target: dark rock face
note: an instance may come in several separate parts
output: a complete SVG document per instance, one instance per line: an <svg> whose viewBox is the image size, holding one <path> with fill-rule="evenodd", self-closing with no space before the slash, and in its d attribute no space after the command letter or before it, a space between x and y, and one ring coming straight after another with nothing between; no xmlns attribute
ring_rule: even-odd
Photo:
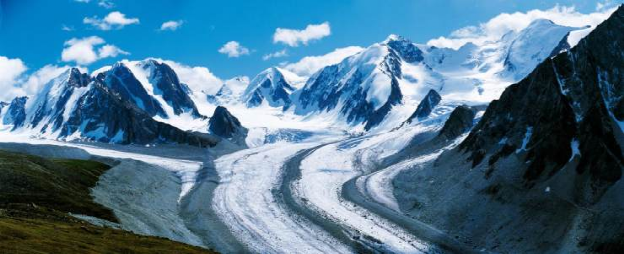
<svg viewBox="0 0 624 254"><path fill-rule="evenodd" d="M215 110L213 115L209 121L209 131L213 134L225 138L232 138L238 135L247 135L247 129L243 127L238 119L234 116L224 107L218 106Z"/></svg>
<svg viewBox="0 0 624 254"><path fill-rule="evenodd" d="M579 174L588 173L594 189L590 195L582 198L579 202L596 202L608 186L620 179L624 168L624 157L622 151L622 131L620 124L624 119L622 100L624 96L624 63L623 59L624 44L624 8L620 7L611 17L600 25L574 48L555 57L547 59L522 81L507 88L498 101L492 102L479 123L464 142L460 145L460 149L471 153L472 165L479 165L484 157L490 154L497 154L508 145L526 153L524 159L526 166L524 177L529 183L539 179L547 179L576 157L580 157L575 169ZM574 144L578 144L578 154L573 152ZM501 139L506 141L501 149ZM495 164L498 158L489 164Z"/></svg>
<svg viewBox="0 0 624 254"><path fill-rule="evenodd" d="M391 39L387 42L388 46L394 50L395 50L398 55L408 63L419 62L424 59L423 52L412 43L412 42L401 37L396 37L398 38Z"/></svg>
<svg viewBox="0 0 624 254"><path fill-rule="evenodd" d="M477 112L474 108L464 105L462 105L455 108L451 113L448 119L445 123L438 136L443 137L449 140L456 138L470 129L473 125L473 121Z"/></svg>
<svg viewBox="0 0 624 254"><path fill-rule="evenodd" d="M438 105L441 100L441 96L434 90L432 88L419 104L416 110L406 121L407 123L411 123L415 118L424 118L430 115L433 109Z"/></svg>
<svg viewBox="0 0 624 254"><path fill-rule="evenodd" d="M125 65L121 63L117 63L107 72L99 74L96 78L103 84L104 84L110 88L110 90L120 95L122 99L132 102L138 107L145 111L152 117L157 115L167 119L166 114L160 103L150 96L142 85Z"/></svg>
<svg viewBox="0 0 624 254"><path fill-rule="evenodd" d="M140 144L158 142L177 143L203 147L214 146L218 141L215 137L183 131L167 124L153 120L151 116L133 103L126 100L107 86L97 80L91 83L91 88L77 101L78 105L61 129L61 137L68 136L79 130L83 137L94 141L127 144L133 143Z"/></svg>
<svg viewBox="0 0 624 254"><path fill-rule="evenodd" d="M25 105L29 97L18 97L12 100L8 106L7 111L3 119L2 118L3 124L13 124L13 130L24 125L26 118Z"/></svg>
<svg viewBox="0 0 624 254"><path fill-rule="evenodd" d="M149 77L150 81L156 88L154 92L157 95L162 95L163 99L173 108L175 114L178 115L184 112L190 112L195 117L202 117L196 106L187 93L185 87L180 82L177 75L171 67L164 63L160 63L154 60L148 60L143 66L143 68L149 71Z"/></svg>

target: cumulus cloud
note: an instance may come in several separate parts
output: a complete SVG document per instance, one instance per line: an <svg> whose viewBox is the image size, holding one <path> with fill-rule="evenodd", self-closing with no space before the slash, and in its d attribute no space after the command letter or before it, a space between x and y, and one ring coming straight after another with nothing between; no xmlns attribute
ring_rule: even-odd
<svg viewBox="0 0 624 254"><path fill-rule="evenodd" d="M539 19L548 19L560 25L575 27L596 26L609 17L616 8L606 8L601 5L599 10L593 13L584 14L577 11L572 7L560 6L559 5L547 10L531 10L527 12L502 13L484 23L474 26L470 26L459 29L451 33L449 37L440 37L427 42L428 46L444 47L456 49L469 42L480 45L486 42L499 39L505 34L509 32L518 32L525 28L533 21Z"/></svg>
<svg viewBox="0 0 624 254"><path fill-rule="evenodd" d="M292 72L300 76L310 76L322 68L331 65L336 64L340 62L345 58L353 55L363 50L363 47L353 46L349 46L351 47L339 48L325 55L317 56L308 56L303 58L299 61L295 63L285 64L284 63L283 68Z"/></svg>
<svg viewBox="0 0 624 254"><path fill-rule="evenodd" d="M22 95L22 93L17 85L18 85L19 80L27 69L26 65L19 58L11 59L0 55L0 89L3 91L0 94L0 100L7 102L14 98L16 96Z"/></svg>
<svg viewBox="0 0 624 254"><path fill-rule="evenodd" d="M75 2L84 3L88 3L91 1L89 0L74 0Z"/></svg>
<svg viewBox="0 0 624 254"><path fill-rule="evenodd" d="M272 58L278 58L288 56L288 53L286 49L282 49L284 50L279 51L264 55L262 58L264 61L268 60Z"/></svg>
<svg viewBox="0 0 624 254"><path fill-rule="evenodd" d="M93 18L86 17L82 20L84 24L89 24L100 30L120 29L127 25L138 24L140 22L138 18L126 18L126 15L117 11L115 11L110 13L102 19L100 19L96 16L92 17Z"/></svg>
<svg viewBox="0 0 624 254"><path fill-rule="evenodd" d="M239 42L235 41L229 41L218 50L219 53L225 54L229 57L237 58L243 55L247 55L250 53L249 49L241 45Z"/></svg>
<svg viewBox="0 0 624 254"><path fill-rule="evenodd" d="M115 57L119 55L128 55L129 53L120 49L113 45L110 44L102 45L106 42L101 38L97 36L90 36L92 37L79 38L73 38L65 42L65 47L62 52L62 60L66 62L75 62L81 65L87 65L103 58L111 57Z"/></svg>
<svg viewBox="0 0 624 254"><path fill-rule="evenodd" d="M51 81L53 79L57 77L70 68L70 66L66 66L46 65L33 73L28 77L24 83L20 85L23 92L23 94L31 96L35 95L42 89L44 85ZM85 69L80 71L86 71Z"/></svg>
<svg viewBox="0 0 624 254"><path fill-rule="evenodd" d="M116 57L119 55L129 55L129 52L124 51L117 47L113 45L108 44L103 46L98 50L98 56L99 58Z"/></svg>
<svg viewBox="0 0 624 254"><path fill-rule="evenodd" d="M309 41L319 40L331 34L331 30L330 26L328 22L323 22L325 23L315 25L313 24L307 25L305 29L301 30L280 28L277 28L273 36L273 43L282 43L292 47L296 47L300 45L300 44L307 45Z"/></svg>
<svg viewBox="0 0 624 254"><path fill-rule="evenodd" d="M181 20L177 21L168 21L163 23L160 28L161 31L165 31L167 30L174 31L181 27L184 22Z"/></svg>

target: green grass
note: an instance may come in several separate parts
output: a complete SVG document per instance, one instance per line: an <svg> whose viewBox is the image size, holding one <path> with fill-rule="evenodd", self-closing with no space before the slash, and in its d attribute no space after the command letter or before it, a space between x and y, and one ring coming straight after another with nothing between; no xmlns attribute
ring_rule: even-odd
<svg viewBox="0 0 624 254"><path fill-rule="evenodd" d="M0 150L0 253L200 253L215 253L208 250L157 237L136 235L126 231L92 225L71 216L67 213L82 214L117 222L113 212L105 207L94 202L90 194L90 189L95 186L100 176L111 167L105 164L93 161L60 159L48 159Z"/></svg>
<svg viewBox="0 0 624 254"><path fill-rule="evenodd" d="M96 253L213 253L208 250L157 237L136 235L126 231L94 226L66 215L49 211L42 208L34 208L32 206L25 217L24 208L19 211L23 214L14 214L9 210L0 210L0 214L4 213L0 218L0 253Z"/></svg>
<svg viewBox="0 0 624 254"><path fill-rule="evenodd" d="M33 204L64 212L68 212L93 216L115 222L118 222L112 211L94 202L90 194L90 188L95 186L100 175L110 168L108 165L92 161L70 160L50 160L39 157L4 151L0 151L0 207L5 207L10 204Z"/></svg>

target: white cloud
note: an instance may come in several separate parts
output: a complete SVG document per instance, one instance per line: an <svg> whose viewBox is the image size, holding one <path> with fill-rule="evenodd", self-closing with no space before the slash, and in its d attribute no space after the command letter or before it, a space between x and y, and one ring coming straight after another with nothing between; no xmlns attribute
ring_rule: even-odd
<svg viewBox="0 0 624 254"><path fill-rule="evenodd" d="M250 53L249 49L241 45L240 44L239 42L235 41L232 41L228 42L219 49L218 52L224 54L228 55L228 57L232 57L236 58L241 56L243 55L247 55Z"/></svg>
<svg viewBox="0 0 624 254"><path fill-rule="evenodd" d="M288 53L286 49L282 49L284 50L279 51L264 55L262 58L264 61L268 60L272 58L278 58L288 56Z"/></svg>
<svg viewBox="0 0 624 254"><path fill-rule="evenodd" d="M593 13L585 14L576 11L574 7L560 6L559 5L547 10L531 10L527 12L502 13L484 23L482 23L477 26L470 26L459 29L451 33L450 37L440 37L427 42L428 46L444 47L457 49L463 45L469 42L480 45L486 42L499 39L505 34L511 31L517 32L527 27L533 21L539 19L548 19L560 25L574 27L595 26L599 24L607 18L608 18L615 8L606 9L602 7L599 11Z"/></svg>
<svg viewBox="0 0 624 254"><path fill-rule="evenodd" d="M62 52L62 60L66 62L75 62L81 65L86 65L94 62L100 59L110 57L115 57L122 54L126 55L130 53L124 51L113 45L107 44L99 47L106 42L101 38L97 36L90 36L92 37L79 38L72 38L64 43L65 47Z"/></svg>
<svg viewBox="0 0 624 254"><path fill-rule="evenodd" d="M597 2L596 5L596 11L604 11L614 7L616 7L617 3L612 0L605 0L602 2Z"/></svg>
<svg viewBox="0 0 624 254"><path fill-rule="evenodd" d="M108 44L103 46L98 50L98 57L100 58L115 57L119 55L129 55L129 52L124 51L117 47L113 45Z"/></svg>
<svg viewBox="0 0 624 254"><path fill-rule="evenodd" d="M184 22L185 21L180 20L178 21L169 21L165 22L161 25L160 30L163 31L167 30L174 31L181 27Z"/></svg>
<svg viewBox="0 0 624 254"><path fill-rule="evenodd" d="M84 3L88 3L91 1L89 0L74 0L75 2Z"/></svg>
<svg viewBox="0 0 624 254"><path fill-rule="evenodd" d="M331 30L330 26L328 22L324 22L324 23L316 25L313 24L307 25L305 29L301 30L289 29L281 28L277 28L273 36L273 42L276 43L280 42L292 47L296 47L300 44L307 45L309 41L319 40L331 34Z"/></svg>
<svg viewBox="0 0 624 254"><path fill-rule="evenodd" d="M22 91L26 95L32 96L37 94L43 87L46 84L51 80L57 77L71 67L69 66L65 66L47 65L31 74L25 82L21 86Z"/></svg>
<svg viewBox="0 0 624 254"><path fill-rule="evenodd" d="M71 27L63 24L61 27L61 30L66 31L73 31L75 30L74 27Z"/></svg>
<svg viewBox="0 0 624 254"><path fill-rule="evenodd" d="M167 60L164 60L164 62L171 67L175 71L179 78L181 82L187 85L192 91L197 92L203 91L207 94L214 94L220 88L223 83L223 81L214 75L208 68L204 67L199 67L197 66L193 67Z"/></svg>
<svg viewBox="0 0 624 254"><path fill-rule="evenodd" d="M98 6L102 7L106 9L110 9L114 7L115 5L112 1L108 0L101 0L98 2Z"/></svg>
<svg viewBox="0 0 624 254"><path fill-rule="evenodd" d="M331 65L336 64L340 62L345 58L355 54L363 50L363 47L353 46L349 46L351 47L339 48L325 55L317 56L308 56L303 58L299 61L295 63L285 64L284 63L283 68L288 70L300 76L310 76L322 68Z"/></svg>
<svg viewBox="0 0 624 254"><path fill-rule="evenodd" d="M27 69L26 65L19 58L11 59L0 55L0 89L3 93L0 93L0 100L7 102L11 100L16 96L20 96L24 94L17 85L21 76Z"/></svg>
<svg viewBox="0 0 624 254"><path fill-rule="evenodd" d="M136 24L140 22L138 18L126 18L125 14L115 11L108 14L104 19L100 19L96 16L90 18L86 17L82 20L84 24L89 24L93 26L98 29L103 30L120 29L127 25Z"/></svg>

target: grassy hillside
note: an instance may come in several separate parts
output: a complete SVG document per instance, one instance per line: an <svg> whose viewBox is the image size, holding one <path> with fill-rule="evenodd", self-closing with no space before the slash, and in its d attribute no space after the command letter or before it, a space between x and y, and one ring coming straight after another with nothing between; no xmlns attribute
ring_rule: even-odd
<svg viewBox="0 0 624 254"><path fill-rule="evenodd" d="M90 195L90 188L95 186L100 175L109 169L108 165L93 161L48 159L0 150L0 253L212 253L207 250L157 237L136 235L126 231L92 225L68 215L70 213L87 215L115 222L117 221L112 211L94 202Z"/></svg>

